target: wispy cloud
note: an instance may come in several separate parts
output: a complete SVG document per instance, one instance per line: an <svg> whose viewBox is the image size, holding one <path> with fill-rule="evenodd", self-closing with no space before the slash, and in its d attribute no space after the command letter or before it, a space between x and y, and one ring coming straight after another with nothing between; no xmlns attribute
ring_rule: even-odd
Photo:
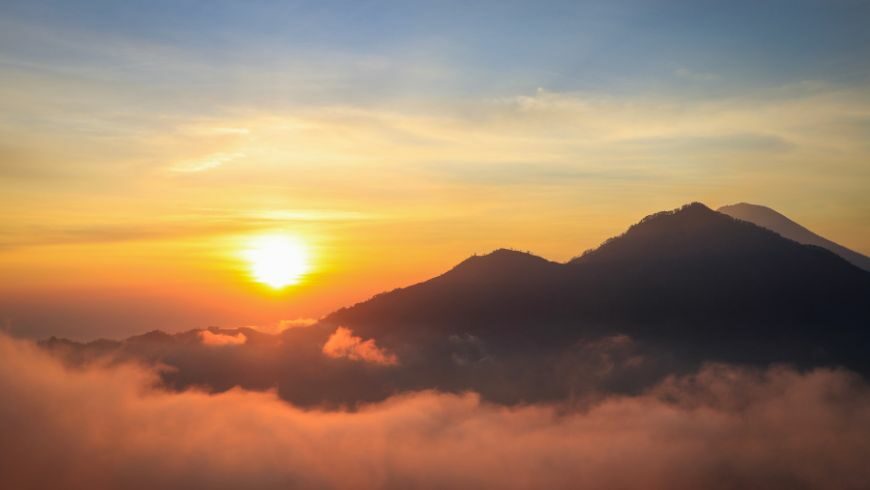
<svg viewBox="0 0 870 490"><path fill-rule="evenodd" d="M170 168L172 171L182 173L192 173L201 172L213 169L229 162L245 158L245 153L218 153L201 160L190 162L181 163Z"/></svg>

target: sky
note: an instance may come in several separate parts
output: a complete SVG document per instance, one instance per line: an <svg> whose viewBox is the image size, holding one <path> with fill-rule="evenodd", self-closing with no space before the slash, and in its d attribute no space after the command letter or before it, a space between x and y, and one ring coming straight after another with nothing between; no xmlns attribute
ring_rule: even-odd
<svg viewBox="0 0 870 490"><path fill-rule="evenodd" d="M823 236L868 255L870 247L870 1L527 1L107 2L1 1L0 13L0 328L21 336L119 337L154 329L175 331L212 325L268 327L319 316L372 295L438 275L470 255L508 246L563 262L617 234L647 214L699 200L714 208L742 201L768 205ZM300 283L276 290L253 279L243 252L261 236L287 235L305 245L310 266Z"/></svg>

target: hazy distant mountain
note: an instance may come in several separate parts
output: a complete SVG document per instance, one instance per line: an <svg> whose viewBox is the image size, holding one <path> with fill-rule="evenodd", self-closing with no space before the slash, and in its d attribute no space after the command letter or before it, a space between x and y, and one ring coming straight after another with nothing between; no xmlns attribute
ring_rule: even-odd
<svg viewBox="0 0 870 490"><path fill-rule="evenodd" d="M718 212L723 213L738 219L750 222L773 231L785 237L803 244L815 245L830 250L855 265L870 272L870 258L818 235L774 210L764 206L746 203L736 204L719 207Z"/></svg>
<svg viewBox="0 0 870 490"><path fill-rule="evenodd" d="M224 390L237 385L253 389L276 387L280 396L301 405L348 404L381 399L405 390L476 391L487 399L505 403L582 398L592 393L635 392L670 374L691 371L706 361L761 365L782 362L804 366L841 364L870 376L870 274L822 248L800 244L771 231L694 203L675 210L651 215L596 249L565 263L555 263L527 253L501 249L487 255L471 257L440 276L412 286L387 292L329 315L316 325L269 335L249 329L212 329L171 335L154 332L116 343L77 344L56 339L42 344L76 364L98 356L145 360L176 368L160 372L166 385L178 389L193 386ZM343 326L341 342L356 355L327 356L323 350ZM392 359L396 362L364 362L365 355Z"/></svg>

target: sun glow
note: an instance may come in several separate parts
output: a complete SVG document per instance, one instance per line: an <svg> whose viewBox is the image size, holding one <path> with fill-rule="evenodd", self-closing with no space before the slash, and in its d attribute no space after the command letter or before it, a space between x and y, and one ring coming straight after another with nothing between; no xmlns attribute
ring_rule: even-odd
<svg viewBox="0 0 870 490"><path fill-rule="evenodd" d="M256 281L277 289L299 283L303 277L310 269L309 255L306 245L296 237L283 235L267 235L253 239L243 255L249 266L251 275Z"/></svg>

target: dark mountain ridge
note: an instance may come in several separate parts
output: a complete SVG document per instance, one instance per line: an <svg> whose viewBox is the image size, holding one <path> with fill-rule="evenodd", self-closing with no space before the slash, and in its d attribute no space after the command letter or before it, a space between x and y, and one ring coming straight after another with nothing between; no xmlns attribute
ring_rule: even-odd
<svg viewBox="0 0 870 490"><path fill-rule="evenodd" d="M209 334L235 337L226 345L208 345L203 329L171 335L156 331L120 342L105 341L83 344L53 339L42 344L74 365L105 357L121 362L130 359L174 367L159 373L165 386L181 390L192 386L220 391L239 386L254 390L276 387L280 397L299 405L342 406L377 400L408 390L476 391L489 400L505 403L583 399L596 393L638 392L668 375L689 372L708 362L760 365L787 363L801 367L842 365L870 377L870 274L823 248L799 244L769 230L695 204L648 216L619 236L566 263L555 263L528 253L504 249L468 259L436 278L381 294L327 316L315 325L270 335L251 329L208 329ZM340 325L350 330L358 345L396 355L397 363L386 365L324 355L324 346Z"/></svg>
<svg viewBox="0 0 870 490"><path fill-rule="evenodd" d="M367 337L378 338L399 348L426 332L433 337L460 333L486 337L495 343L507 343L516 338L520 344L563 345L587 336L625 334L656 343L688 345L702 358L717 349L714 359L787 360L808 360L834 348L841 353L855 337L863 335L870 318L870 275L823 248L798 244L764 228L716 212L697 202L678 209L651 215L598 248L561 265L523 253L503 250L467 260L443 275L419 284L391 292L336 312L324 319L327 324L346 325Z"/></svg>

